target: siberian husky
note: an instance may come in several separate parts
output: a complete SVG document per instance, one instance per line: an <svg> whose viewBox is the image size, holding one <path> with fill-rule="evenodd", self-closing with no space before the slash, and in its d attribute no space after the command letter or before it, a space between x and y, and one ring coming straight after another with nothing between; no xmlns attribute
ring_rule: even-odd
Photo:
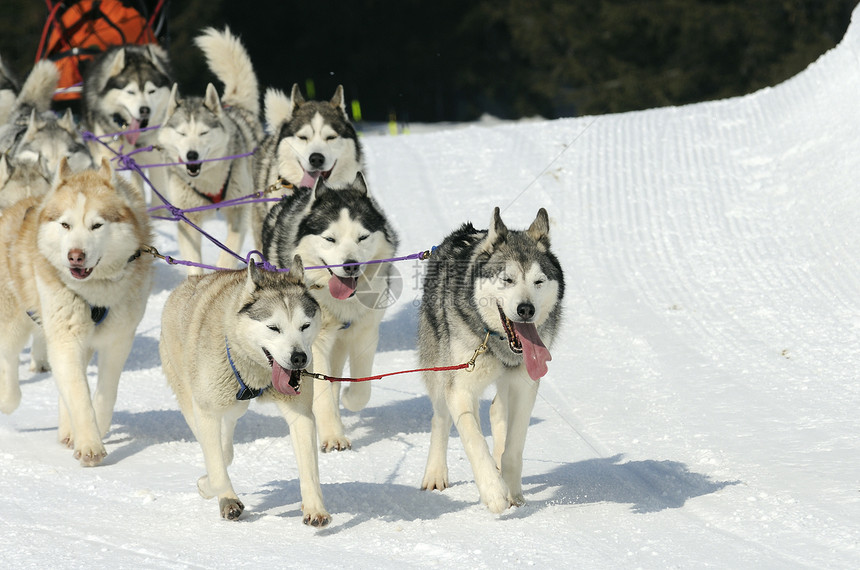
<svg viewBox="0 0 860 570"><path fill-rule="evenodd" d="M265 96L265 121L270 131L261 144L256 165L256 186L258 190L273 189L266 194L271 197L278 197L291 192L293 188L312 187L321 176L329 187L336 188L347 186L353 181L359 171L364 171L362 148L354 127L347 116L342 85L338 86L330 101L305 101L298 86L294 83L289 99L278 89L267 89ZM267 213L273 206L273 201L255 204L253 229L255 237L260 235L259 230Z"/></svg>
<svg viewBox="0 0 860 570"><path fill-rule="evenodd" d="M210 68L224 85L224 94L220 99L215 87L209 83L205 96L180 98L175 84L169 100L166 120L158 135L165 159L184 163L168 168L168 197L173 206L184 209L208 205L250 194L254 191L253 157L197 162L253 152L263 135L259 118L258 85L249 56L239 40L227 29L222 32L209 28L195 40L205 55ZM232 253L240 251L250 216L250 206L232 206L222 209L229 231L224 244ZM178 234L180 255L187 261L201 263L201 234L188 224L179 223ZM235 267L235 258L224 250L218 260L219 267ZM197 225L205 217L203 213L185 214ZM193 266L189 270L190 274L202 273Z"/></svg>
<svg viewBox="0 0 860 570"><path fill-rule="evenodd" d="M496 207L488 230L477 230L468 222L446 238L428 261L419 320L419 360L422 367L454 365L468 361L480 346L486 350L475 359L473 369L444 372L425 372L424 377L433 406L430 449L422 485L425 490L446 489L449 485L446 453L451 425L455 423L467 456L471 464L482 502L494 513L500 513L510 506L523 504L522 481L522 457L527 431L540 380L547 373L550 354L544 343L551 344L559 328L564 284L561 267L549 248L549 222L546 210L541 208L527 231L513 231L506 228ZM497 393L489 410L494 449L491 455L478 420L478 399L491 383L496 383Z"/></svg>
<svg viewBox="0 0 860 570"><path fill-rule="evenodd" d="M93 166L92 160L70 110L60 117L50 110L51 101L58 81L59 75L55 65L49 61L40 61L34 66L13 103L7 122L0 127L0 151L7 159L7 167L11 168L24 163L37 166L46 184L56 172L61 157L66 157L73 170L82 170Z"/></svg>
<svg viewBox="0 0 860 570"><path fill-rule="evenodd" d="M221 517L232 520L243 514L244 506L233 489L227 470L233 458L233 435L237 420L247 411L250 399L259 396L276 403L287 421L298 465L304 523L319 527L328 525L330 517L324 506L319 482L316 437L312 407L314 385L310 382L301 384L301 370L311 364L311 346L321 327L321 310L304 285L301 259L296 255L288 274L263 271L251 263L246 270L219 271L203 276L191 276L170 295L163 310L160 348L163 370L178 399L182 412L203 450L206 474L198 480L198 490L204 498L218 497Z"/></svg>
<svg viewBox="0 0 860 570"><path fill-rule="evenodd" d="M142 249L151 239L151 229L142 194L122 177L114 175L107 160L103 160L99 170L88 169L75 174L63 158L51 190L44 197L23 199L0 214L0 257L9 274L0 284L0 347L3 353L0 374L0 412L11 413L19 406L21 395L18 379L18 357L28 338L39 325L47 342L47 356L60 393L58 440L74 449L74 455L84 467L98 465L106 455L102 439L110 427L120 375L130 351L137 326L142 318L151 287L151 257L142 254ZM91 400L86 367L96 351L98 355L98 384Z"/></svg>
<svg viewBox="0 0 860 570"><path fill-rule="evenodd" d="M316 180L314 188L301 187L277 203L266 218L262 236L264 256L272 263L281 266L297 253L312 266L339 266L328 269L305 269L305 280L323 311L322 331L314 345L314 372L339 377L348 357L352 377L370 376L378 341L380 323L389 300L390 263L362 264L366 261L391 258L397 248L397 237L377 203L369 196L364 177L359 173L351 184L338 190L331 189L321 177ZM340 385L315 379L317 394L313 404L323 452L351 448L351 441L345 436L339 408ZM344 391L343 402L349 410L358 411L366 405L370 396L370 382L351 383Z"/></svg>
<svg viewBox="0 0 860 570"><path fill-rule="evenodd" d="M163 122L173 81L168 56L164 49L154 44L142 45L124 45L111 48L88 63L83 75L82 98L82 121L85 128L97 136L119 133L109 140L100 139L111 148L113 153L101 144L92 143L89 148L97 162L103 155L113 159L115 152L128 153L135 150L153 146L157 140L157 130L153 129ZM154 150L135 153L133 159L142 166L159 162L160 153ZM166 177L161 168L148 169L147 175L153 185L160 190L164 186ZM145 190L142 180L135 176L133 180Z"/></svg>

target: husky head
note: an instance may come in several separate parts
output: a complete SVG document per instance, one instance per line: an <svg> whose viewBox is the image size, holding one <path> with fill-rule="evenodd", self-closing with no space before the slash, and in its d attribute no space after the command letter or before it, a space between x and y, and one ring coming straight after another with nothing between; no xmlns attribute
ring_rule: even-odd
<svg viewBox="0 0 860 570"><path fill-rule="evenodd" d="M554 329L564 288L563 277L557 260L549 250L549 222L546 210L541 208L527 231L509 231L501 219L500 210L496 206L487 235L476 250L473 301L487 329L491 331L498 331L507 338L508 346L513 353L522 354L530 375L535 381L547 373L546 361L551 359L549 352L542 341L538 332L550 319ZM549 330L550 336L555 330Z"/></svg>
<svg viewBox="0 0 860 570"><path fill-rule="evenodd" d="M118 129L137 130L157 124L162 120L167 106L171 83L166 51L155 45L138 46L128 45L110 50L104 55L105 59L93 64L91 71L86 80L84 92L86 105L100 115L109 118ZM127 133L126 138L131 144L135 144L140 133ZM94 83L93 87L87 87L87 83Z"/></svg>
<svg viewBox="0 0 860 570"><path fill-rule="evenodd" d="M230 340L242 344L243 352L261 366L272 368L272 386L280 392L291 395L298 394L301 372L312 365L312 345L321 328L321 309L304 285L301 256L295 255L288 274L266 271L258 268L253 262L249 264L238 315L235 338Z"/></svg>
<svg viewBox="0 0 860 570"><path fill-rule="evenodd" d="M89 280L116 277L125 267L147 237L142 232L147 231L136 223L137 219L133 208L143 205L132 186L114 175L107 159L103 159L99 170L88 169L75 174L67 160L62 158L52 188L41 202L38 217L38 249L66 283L84 282Z"/></svg>
<svg viewBox="0 0 860 570"><path fill-rule="evenodd" d="M322 265L341 266L309 272L311 282L321 285L326 284L332 297L341 301L353 297L360 282L374 279L380 270L379 264L365 265L367 261L391 257L396 247L397 240L384 215L375 202L370 198L363 174L358 173L351 185L334 191L321 179L317 179L304 214L296 230L296 251Z"/></svg>
<svg viewBox="0 0 860 570"><path fill-rule="evenodd" d="M223 109L216 88L210 83L207 87L205 98L195 97L180 98L177 85L174 84L169 98L166 119L158 135L158 140L168 158L186 163L183 168L188 177L194 178L200 175L207 164L192 162L214 157L221 157L229 154L228 150L230 138L223 120Z"/></svg>
<svg viewBox="0 0 860 570"><path fill-rule="evenodd" d="M75 124L71 110L67 109L64 115L60 118L50 111L39 113L32 111L27 127L15 151L15 158L18 163L24 163L38 166L45 177L50 179L57 170L61 159L65 157L71 169L77 171L92 167L92 158Z"/></svg>
<svg viewBox="0 0 860 570"><path fill-rule="evenodd" d="M277 135L276 159L278 175L298 187L312 187L318 178L324 178L329 186L337 188L350 184L361 167L361 148L354 127L347 117L342 86L338 86L331 101L305 101L296 83L293 87L289 101L280 91L269 89L265 97L266 121Z"/></svg>

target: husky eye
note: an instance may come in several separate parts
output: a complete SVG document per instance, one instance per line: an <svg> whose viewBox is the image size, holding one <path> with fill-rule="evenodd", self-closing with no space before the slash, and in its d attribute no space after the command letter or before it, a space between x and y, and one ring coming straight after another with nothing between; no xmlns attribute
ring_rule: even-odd
<svg viewBox="0 0 860 570"><path fill-rule="evenodd" d="M101 223L95 223L91 226L91 230L96 230L102 227L104 225Z"/></svg>
<svg viewBox="0 0 860 570"><path fill-rule="evenodd" d="M209 132L210 131L206 130L199 133L199 136L204 136L209 134Z"/></svg>
<svg viewBox="0 0 860 570"><path fill-rule="evenodd" d="M302 332L308 329L311 325L311 323L305 323L300 327L300 331L302 331Z"/></svg>
<svg viewBox="0 0 860 570"><path fill-rule="evenodd" d="M370 237L370 234L363 234L365 235L361 235L358 237L358 241L361 242L365 240Z"/></svg>
<svg viewBox="0 0 860 570"><path fill-rule="evenodd" d="M308 142L309 139L310 138L304 135L297 135L297 138L302 141L304 142Z"/></svg>
<svg viewBox="0 0 860 570"><path fill-rule="evenodd" d="M336 240L332 237L329 237L323 236L323 239L326 239L324 240L331 243L335 243Z"/></svg>
<svg viewBox="0 0 860 570"><path fill-rule="evenodd" d="M267 328L272 331L276 333L280 333L281 332L279 327L275 325L269 325Z"/></svg>
<svg viewBox="0 0 860 570"><path fill-rule="evenodd" d="M179 136L184 137L188 136L187 135L186 132L182 131L176 130L176 132Z"/></svg>
<svg viewBox="0 0 860 570"><path fill-rule="evenodd" d="M509 285L514 283L514 279L510 277L506 276L502 276L501 279L502 282Z"/></svg>
<svg viewBox="0 0 860 570"><path fill-rule="evenodd" d="M535 280L534 284L536 287L540 287L541 286L545 283L546 279L544 278L540 278L536 280Z"/></svg>
<svg viewBox="0 0 860 570"><path fill-rule="evenodd" d="M327 142L332 141L338 138L337 135L330 135L325 138L325 139Z"/></svg>
<svg viewBox="0 0 860 570"><path fill-rule="evenodd" d="M62 228L68 230L70 229L70 225L69 224L65 222L61 222L61 224L60 224Z"/></svg>
<svg viewBox="0 0 860 570"><path fill-rule="evenodd" d="M149 89L151 90L147 90L147 94L150 95L154 94L156 93L156 89Z"/></svg>

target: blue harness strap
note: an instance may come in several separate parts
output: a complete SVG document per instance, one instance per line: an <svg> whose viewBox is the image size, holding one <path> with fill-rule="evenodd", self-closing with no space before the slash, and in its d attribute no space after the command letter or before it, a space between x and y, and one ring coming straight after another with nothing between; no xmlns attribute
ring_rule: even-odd
<svg viewBox="0 0 860 570"><path fill-rule="evenodd" d="M230 352L228 339L225 334L225 343L228 361L239 384L239 389L236 395L236 400L249 400L260 396L266 388L254 389L249 388L243 381L232 359Z"/></svg>

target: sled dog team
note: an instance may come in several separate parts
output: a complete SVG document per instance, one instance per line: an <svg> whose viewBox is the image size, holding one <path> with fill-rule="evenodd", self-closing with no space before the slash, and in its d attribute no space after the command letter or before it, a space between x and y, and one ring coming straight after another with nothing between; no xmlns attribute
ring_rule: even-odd
<svg viewBox="0 0 860 570"><path fill-rule="evenodd" d="M357 412L370 401L369 382L335 383L321 377L342 377L347 360L352 378L370 376L384 312L379 296L388 291L391 262L397 248L399 237L367 186L359 137L347 116L340 86L330 101L307 101L295 85L289 96L272 88L263 95L262 122L258 82L245 47L229 30L207 29L195 41L223 90L209 84L203 96L182 94L172 79L167 54L157 46L124 46L111 49L95 60L84 75L81 120L86 131L107 136L108 143L84 142L70 113L59 118L49 109L58 74L52 63L37 63L22 86L0 83L0 152L0 258L9 270L0 288L0 411L11 414L22 400L18 377L18 356L32 337L31 371L52 371L59 390L59 439L85 467L98 465L107 454L102 439L109 430L120 377L150 293L153 263L147 247L153 239L142 178L115 174L108 160L113 153L144 149L134 157L140 164L170 162L172 166L149 169L148 177L176 208L188 209L246 196L260 189L277 190L278 203L224 207L227 249L237 252L248 234L270 264L290 271L268 271L252 263L239 270L229 253L218 258L223 270L204 274L196 268L170 295L163 309L160 348L163 371L202 450L206 472L196 483L203 498L217 497L222 518L237 519L245 509L226 471L233 458L233 431L253 398L274 402L287 420L298 467L304 523L320 527L331 522L321 493L317 452L352 448L340 417L340 405ZM454 423L473 470L481 500L494 514L523 503L522 467L525 439L540 380L547 372L551 344L560 326L564 282L560 264L550 250L548 213L542 207L527 230L508 229L496 207L485 230L466 223L446 237L428 259L419 316L418 357L423 369L473 362L470 367L423 374L433 408L430 449L421 488L443 490L449 486L446 445ZM201 236L190 225L179 223L177 240L181 258L201 263ZM498 387L490 409L493 450L489 448L478 419L479 397L491 383ZM98 382L91 396L85 369L98 353ZM188 216L198 226L206 216L198 212Z"/></svg>

